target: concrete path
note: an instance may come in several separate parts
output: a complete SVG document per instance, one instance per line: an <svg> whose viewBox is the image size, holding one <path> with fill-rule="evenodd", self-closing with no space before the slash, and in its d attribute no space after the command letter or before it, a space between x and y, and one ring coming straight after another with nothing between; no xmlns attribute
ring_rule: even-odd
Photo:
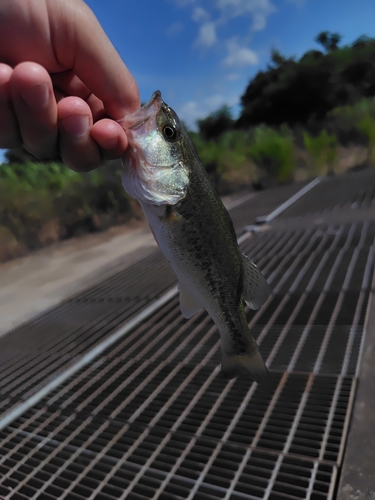
<svg viewBox="0 0 375 500"><path fill-rule="evenodd" d="M71 295L77 293L112 274L119 265L124 268L155 250L156 244L146 222L135 225L112 228L104 232L62 242L36 252L24 257L0 264L0 336L6 332L45 310L56 305Z"/></svg>

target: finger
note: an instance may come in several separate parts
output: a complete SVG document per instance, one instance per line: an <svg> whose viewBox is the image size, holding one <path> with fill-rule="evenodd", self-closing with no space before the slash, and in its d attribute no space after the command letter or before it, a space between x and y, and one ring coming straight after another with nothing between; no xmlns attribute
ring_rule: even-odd
<svg viewBox="0 0 375 500"><path fill-rule="evenodd" d="M90 108L86 102L77 97L67 97L58 102L58 118L60 134L60 154L65 164L74 170L79 171L88 171L100 165L101 158L99 148L91 136L90 132L92 125L92 116Z"/></svg>
<svg viewBox="0 0 375 500"><path fill-rule="evenodd" d="M57 136L58 132L57 121L57 107L55 98L53 92L51 79L47 71L41 65L31 62L23 62L15 67L10 79L10 88L14 110L16 114L22 139L25 149L38 158L50 158L56 156L57 152Z"/></svg>
<svg viewBox="0 0 375 500"><path fill-rule="evenodd" d="M93 118L94 123L103 118L109 117L108 116L101 100L97 98L94 94L91 94L86 101L89 106L90 107Z"/></svg>
<svg viewBox="0 0 375 500"><path fill-rule="evenodd" d="M95 16L88 6L82 2L77 10L77 0L64 3L64 11L60 13L59 24L50 21L56 57L62 65L68 68L72 68L74 72L100 100L102 100L109 116L115 119L121 119L127 113L135 111L140 105L139 94L136 82L103 30ZM69 26L69 30L56 29L56 26L61 27L61 25Z"/></svg>
<svg viewBox="0 0 375 500"><path fill-rule="evenodd" d="M51 75L52 82L55 89L58 89L67 96L70 95L79 97L85 101L90 96L91 92L88 87L84 84L72 70L56 73Z"/></svg>
<svg viewBox="0 0 375 500"><path fill-rule="evenodd" d="M14 112L11 99L9 82L13 71L11 67L5 64L0 63L0 148L14 148L21 144L21 138L15 113Z"/></svg>
<svg viewBox="0 0 375 500"><path fill-rule="evenodd" d="M51 75L51 77L54 87L55 96L57 103L63 97L72 96L76 96L86 101L90 106L93 117L93 121L95 122L100 119L105 117L107 115L102 101L92 93L80 79L70 71Z"/></svg>
<svg viewBox="0 0 375 500"><path fill-rule="evenodd" d="M122 127L114 121L109 119L102 119L93 125L91 131L91 135L98 145L99 146L102 158L109 160L120 158L124 153L128 144L127 137Z"/></svg>

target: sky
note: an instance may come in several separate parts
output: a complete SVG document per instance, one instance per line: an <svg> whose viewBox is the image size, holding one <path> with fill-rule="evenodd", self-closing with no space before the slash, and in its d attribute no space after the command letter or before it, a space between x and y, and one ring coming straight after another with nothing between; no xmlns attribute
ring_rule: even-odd
<svg viewBox="0 0 375 500"><path fill-rule="evenodd" d="M270 62L270 52L273 47L286 56L301 57L307 50L320 48L314 39L322 31L338 32L342 37L341 45L350 44L362 34L375 38L375 0L115 0L86 0L124 61L138 82L142 102L147 101L155 89L161 90L164 99L190 128L194 128L197 120L227 104L236 116L240 110L240 98L252 78Z"/></svg>

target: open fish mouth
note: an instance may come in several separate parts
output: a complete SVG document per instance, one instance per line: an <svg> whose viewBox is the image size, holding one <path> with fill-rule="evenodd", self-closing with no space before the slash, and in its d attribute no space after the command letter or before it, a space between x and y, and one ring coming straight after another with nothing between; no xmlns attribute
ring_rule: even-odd
<svg viewBox="0 0 375 500"><path fill-rule="evenodd" d="M161 96L161 92L157 89L152 95L150 99L139 109L133 113L126 116L121 122L121 124L126 131L134 130L150 121L149 119L155 117L158 113L163 105L163 101ZM147 125L145 128L147 129ZM150 126L151 129L151 123Z"/></svg>

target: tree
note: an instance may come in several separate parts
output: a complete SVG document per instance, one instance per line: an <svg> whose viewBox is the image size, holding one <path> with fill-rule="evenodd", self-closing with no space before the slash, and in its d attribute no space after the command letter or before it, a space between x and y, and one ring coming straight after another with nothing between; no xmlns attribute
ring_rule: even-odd
<svg viewBox="0 0 375 500"><path fill-rule="evenodd" d="M271 48L271 60L275 67L279 67L280 66L287 61L287 57L286 59L277 49L273 48L272 50Z"/></svg>
<svg viewBox="0 0 375 500"><path fill-rule="evenodd" d="M325 53L314 50L307 51L299 60L287 59L276 51L271 52L272 65L265 71L261 71L250 81L241 98L242 111L236 126L244 128L262 123L272 126L278 126L285 123L291 126L298 124L312 126L322 121L333 108L356 102L362 98L375 96L375 40L363 36L352 45L339 47L340 35L326 31L320 33L315 39L325 47Z"/></svg>
<svg viewBox="0 0 375 500"><path fill-rule="evenodd" d="M319 33L315 39L316 42L322 45L324 49L328 52L330 52L337 49L342 37L339 33L331 33L327 31L322 31L324 32Z"/></svg>
<svg viewBox="0 0 375 500"><path fill-rule="evenodd" d="M229 107L225 105L218 110L212 113L204 119L197 121L199 132L202 138L206 140L216 139L225 132L229 130L233 127L234 121L231 114Z"/></svg>

